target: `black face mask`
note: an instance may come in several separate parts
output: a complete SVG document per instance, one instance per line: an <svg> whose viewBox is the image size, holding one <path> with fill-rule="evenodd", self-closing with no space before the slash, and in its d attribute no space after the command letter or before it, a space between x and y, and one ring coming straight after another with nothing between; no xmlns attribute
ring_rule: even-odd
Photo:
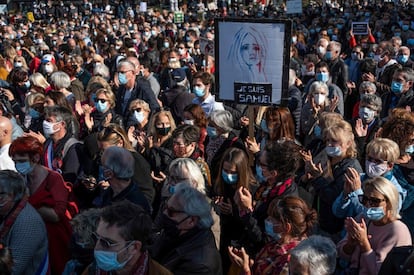
<svg viewBox="0 0 414 275"><path fill-rule="evenodd" d="M172 219L167 215L163 213L161 217L161 225L164 230L165 234L170 237L177 237L180 235L180 231L178 228L179 225L190 217L191 216L188 216L183 219L179 222L177 222Z"/></svg>
<svg viewBox="0 0 414 275"><path fill-rule="evenodd" d="M171 127L168 127L160 128L156 127L157 134L163 136L164 136L168 135L169 131L170 133Z"/></svg>

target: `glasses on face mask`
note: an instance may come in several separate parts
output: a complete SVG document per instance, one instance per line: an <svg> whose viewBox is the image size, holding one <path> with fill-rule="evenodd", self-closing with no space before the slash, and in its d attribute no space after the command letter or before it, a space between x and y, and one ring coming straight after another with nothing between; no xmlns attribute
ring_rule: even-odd
<svg viewBox="0 0 414 275"><path fill-rule="evenodd" d="M366 205L368 205L372 207L379 207L380 203L386 201L386 199L381 199L372 197L368 197L364 195L359 195L358 198L361 204Z"/></svg>
<svg viewBox="0 0 414 275"><path fill-rule="evenodd" d="M114 242L110 240L103 238L100 236L95 232L93 233L93 237L95 241L95 243L98 243L99 241L100 246L105 249L109 249L112 247L114 247L119 245L124 242L123 241L119 242ZM134 241L125 241L126 245Z"/></svg>

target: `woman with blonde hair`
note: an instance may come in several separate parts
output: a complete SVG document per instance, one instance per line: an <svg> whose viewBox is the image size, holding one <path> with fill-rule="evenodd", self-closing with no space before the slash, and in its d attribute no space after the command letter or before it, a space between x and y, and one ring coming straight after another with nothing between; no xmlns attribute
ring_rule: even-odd
<svg viewBox="0 0 414 275"><path fill-rule="evenodd" d="M153 115L150 122L149 127L148 142L146 142L148 149L144 149L144 153L151 166L151 174L155 182L160 183L164 181L168 172L168 167L170 163L174 158L173 151L173 144L172 133L176 128L176 124L170 111L162 110Z"/></svg>
<svg viewBox="0 0 414 275"><path fill-rule="evenodd" d="M30 91L33 93L41 93L45 94L52 90L51 86L50 85L44 76L40 73L36 72L29 76L29 79L31 83L31 87Z"/></svg>
<svg viewBox="0 0 414 275"><path fill-rule="evenodd" d="M359 196L361 203L367 208L367 212L355 218L349 217L345 220L345 227L347 234L337 245L339 257L350 262L349 274L378 274L383 261L392 248L412 244L410 233L406 225L399 220L400 216L398 212L399 196L397 189L391 182L382 177L375 177L364 182L363 195Z"/></svg>
<svg viewBox="0 0 414 275"><path fill-rule="evenodd" d="M100 88L95 93L96 97L94 101L94 108L90 109L85 112L85 125L89 134L100 131L106 127L109 123L113 123L117 124L121 127L123 127L123 122L122 117L115 113L115 96L112 90L108 90L104 88Z"/></svg>
<svg viewBox="0 0 414 275"><path fill-rule="evenodd" d="M349 168L354 168L358 173L362 173L362 169L360 164L356 157L357 153L352 127L347 121L340 121L325 129L323 133L326 145L325 151L321 152L322 156L318 156L319 163L314 163L311 152L302 152L305 162L305 172L306 176L301 179L312 186L316 195L314 203L316 203L320 218L320 226L321 230L331 234L334 239L343 228L343 219L336 218L332 211L332 205L343 189L346 179L346 174Z"/></svg>

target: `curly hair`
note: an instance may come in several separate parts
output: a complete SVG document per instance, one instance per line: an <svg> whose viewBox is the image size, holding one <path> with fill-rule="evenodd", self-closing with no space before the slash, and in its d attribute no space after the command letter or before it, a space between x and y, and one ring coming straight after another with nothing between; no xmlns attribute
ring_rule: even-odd
<svg viewBox="0 0 414 275"><path fill-rule="evenodd" d="M397 143L400 149L400 155L405 155L405 150L412 142L412 135L414 131L414 115L410 112L402 108L394 109L386 122L383 126L382 137L391 139Z"/></svg>
<svg viewBox="0 0 414 275"><path fill-rule="evenodd" d="M276 141L270 141L266 144L265 148L266 156L266 162L269 170L276 170L278 175L278 181L284 181L290 178L295 177L297 171L301 166L303 164L303 160L300 153L300 146L291 140L281 139Z"/></svg>
<svg viewBox="0 0 414 275"><path fill-rule="evenodd" d="M304 200L298 197L292 196L287 196L280 199L274 199L270 204L267 211L269 216L281 221L284 226L288 222L291 226L291 230L290 234L294 237L305 237L310 233L317 222L317 212L313 209L308 207L308 206Z"/></svg>

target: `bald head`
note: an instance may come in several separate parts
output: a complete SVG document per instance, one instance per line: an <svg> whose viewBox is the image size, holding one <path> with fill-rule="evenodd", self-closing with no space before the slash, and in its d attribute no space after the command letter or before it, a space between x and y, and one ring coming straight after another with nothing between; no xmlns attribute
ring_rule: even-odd
<svg viewBox="0 0 414 275"><path fill-rule="evenodd" d="M2 147L7 144L11 143L12 131L12 126L11 122L7 117L1 116L0 117L0 147Z"/></svg>

